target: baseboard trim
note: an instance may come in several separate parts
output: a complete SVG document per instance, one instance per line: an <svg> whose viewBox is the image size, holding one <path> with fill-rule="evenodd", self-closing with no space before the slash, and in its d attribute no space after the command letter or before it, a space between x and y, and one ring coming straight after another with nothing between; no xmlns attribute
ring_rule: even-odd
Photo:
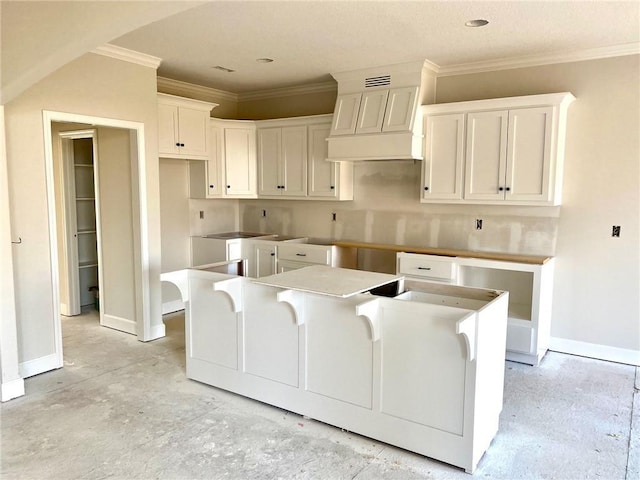
<svg viewBox="0 0 640 480"><path fill-rule="evenodd" d="M24 382L23 378L19 378L8 382L2 383L1 388L0 401L5 402L10 400L25 395Z"/></svg>
<svg viewBox="0 0 640 480"><path fill-rule="evenodd" d="M551 336L549 350L553 351L608 361L636 366L640 366L640 351L584 342L554 337Z"/></svg>
<svg viewBox="0 0 640 480"><path fill-rule="evenodd" d="M19 364L19 373L22 378L26 378L55 369L61 368L63 365L59 358L58 354L54 353L46 356L23 362Z"/></svg>
<svg viewBox="0 0 640 480"><path fill-rule="evenodd" d="M180 300L175 300L171 301L165 302L162 305L162 315L179 311L185 309L184 303Z"/></svg>
<svg viewBox="0 0 640 480"><path fill-rule="evenodd" d="M131 320L120 317L115 316L104 313L102 320L102 326L103 326L121 331L131 334L136 335L136 322Z"/></svg>

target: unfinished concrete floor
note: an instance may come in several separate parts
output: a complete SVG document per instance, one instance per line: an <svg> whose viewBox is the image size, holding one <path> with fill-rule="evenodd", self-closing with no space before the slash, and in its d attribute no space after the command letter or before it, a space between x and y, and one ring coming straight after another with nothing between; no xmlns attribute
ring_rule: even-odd
<svg viewBox="0 0 640 480"><path fill-rule="evenodd" d="M164 317L169 336L143 345L133 336L99 327L96 312L63 320L65 368L27 379L25 396L1 405L1 478L8 479L310 479L467 479L472 477L457 468L186 379L185 375L184 320L181 314ZM473 476L496 479L640 479L639 400L636 367L553 353L549 353L539 368L508 362L506 368L505 403L499 432Z"/></svg>

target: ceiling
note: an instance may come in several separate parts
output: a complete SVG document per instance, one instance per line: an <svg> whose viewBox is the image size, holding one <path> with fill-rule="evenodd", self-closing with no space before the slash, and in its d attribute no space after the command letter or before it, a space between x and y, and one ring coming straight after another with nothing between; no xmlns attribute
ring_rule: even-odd
<svg viewBox="0 0 640 480"><path fill-rule="evenodd" d="M625 46L638 53L640 42L640 1L581 1L259 1L210 1L144 26L111 41L112 44L161 58L160 76L236 93L242 93L331 81L331 73L419 60L428 60L444 70L464 65L534 56L573 53L580 51ZM465 27L465 21L485 18L490 24L480 28ZM219 65L236 71L228 73L211 68ZM256 58L272 58L274 63L257 63Z"/></svg>

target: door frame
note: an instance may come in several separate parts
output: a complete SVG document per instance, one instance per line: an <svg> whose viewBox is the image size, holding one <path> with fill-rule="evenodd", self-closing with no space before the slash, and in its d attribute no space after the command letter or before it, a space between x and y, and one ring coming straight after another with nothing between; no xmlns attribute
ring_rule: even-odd
<svg viewBox="0 0 640 480"><path fill-rule="evenodd" d="M133 182L135 186L132 199L134 216L133 228L134 232L135 284L136 311L138 314L136 320L136 334L139 340L146 341L152 338L149 266L150 262L148 224L147 188L146 183L147 173L144 123L78 114L43 110L43 122L45 157L45 171L47 190L47 199L51 279L53 289L54 339L58 367L63 366L61 320L60 315L60 296L58 245L56 233L57 225L53 155L52 122L68 122L86 124L96 127L109 127L129 130L135 143L131 151L136 153L137 158L132 160L132 170L136 170Z"/></svg>
<svg viewBox="0 0 640 480"><path fill-rule="evenodd" d="M61 142L62 156L61 161L63 185L61 192L63 198L62 221L65 262L67 267L68 299L70 315L76 315L80 313L79 282L78 268L77 221L75 186L73 147L73 140L90 138L92 140L94 191L94 206L96 229L98 273L98 284L103 286L102 247L100 212L99 167L97 130L93 128L57 132ZM104 325L104 309L99 310L100 325ZM102 300L106 292L101 292Z"/></svg>

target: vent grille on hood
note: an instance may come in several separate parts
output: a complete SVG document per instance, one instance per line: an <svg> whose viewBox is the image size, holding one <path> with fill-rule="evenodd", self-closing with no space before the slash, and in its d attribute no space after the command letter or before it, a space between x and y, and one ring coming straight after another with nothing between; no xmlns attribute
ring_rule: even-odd
<svg viewBox="0 0 640 480"><path fill-rule="evenodd" d="M385 75L381 76L371 77L365 78L365 88L377 87L382 86L389 86L391 83L391 75Z"/></svg>

